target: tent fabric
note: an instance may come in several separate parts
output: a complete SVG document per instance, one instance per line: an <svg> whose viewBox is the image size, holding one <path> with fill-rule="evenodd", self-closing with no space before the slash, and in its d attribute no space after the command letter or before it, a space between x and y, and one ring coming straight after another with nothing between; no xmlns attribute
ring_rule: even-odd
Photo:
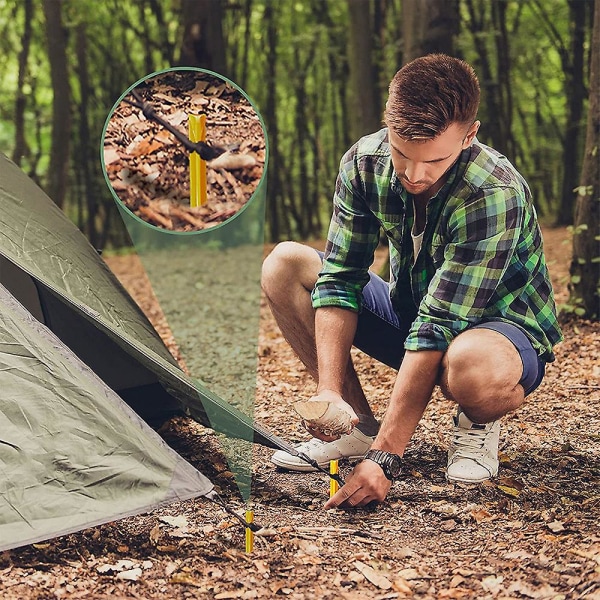
<svg viewBox="0 0 600 600"><path fill-rule="evenodd" d="M83 235L60 210L14 163L0 154L0 397L0 551L152 509L167 502L209 494L213 484L171 450L147 424L181 410L201 423L229 435L275 447L286 447L283 442L180 370L153 327Z"/></svg>
<svg viewBox="0 0 600 600"><path fill-rule="evenodd" d="M0 285L0 378L2 398L0 405L0 551L148 510L166 503L207 494L214 488L210 481L175 453L87 366L80 360L48 329L33 317L4 287Z"/></svg>
<svg viewBox="0 0 600 600"><path fill-rule="evenodd" d="M145 420L150 421L155 410L181 408L194 419L225 434L272 447L279 447L277 438L252 421L249 417L224 401L181 370L148 320L85 237L41 189L4 155L0 155L0 254L11 266L6 270L0 261L0 281L23 303L15 288L35 288L39 303L45 324L67 343L69 348L105 379L123 397L136 396L135 390L150 386L158 393L158 399L149 398L132 406ZM12 277L6 283L3 273L11 271Z"/></svg>

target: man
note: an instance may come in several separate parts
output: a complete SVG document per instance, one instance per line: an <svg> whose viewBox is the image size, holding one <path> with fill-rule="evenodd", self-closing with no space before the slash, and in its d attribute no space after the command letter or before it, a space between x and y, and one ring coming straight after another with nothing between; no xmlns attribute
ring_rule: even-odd
<svg viewBox="0 0 600 600"><path fill-rule="evenodd" d="M554 360L552 348L561 338L542 247L542 239L527 184L505 157L477 141L479 86L474 70L463 61L440 54L418 58L401 69L391 82L385 114L385 128L358 141L343 157L335 189L333 213L324 257L307 247L289 241L278 245L264 263L263 287L281 331L319 385L315 396L294 406L314 438L298 448L324 466L330 459L362 458L337 494L324 507L359 506L385 499L392 482L401 472L401 457L437 385L458 407L448 460L447 477L450 481L479 482L498 474L499 418L518 407L543 379L545 363ZM350 351L352 344L399 371L385 416L379 428L352 365ZM390 254L390 284L368 272L382 229L388 238ZM311 470L302 460L280 451L271 458L276 465L293 470Z"/></svg>

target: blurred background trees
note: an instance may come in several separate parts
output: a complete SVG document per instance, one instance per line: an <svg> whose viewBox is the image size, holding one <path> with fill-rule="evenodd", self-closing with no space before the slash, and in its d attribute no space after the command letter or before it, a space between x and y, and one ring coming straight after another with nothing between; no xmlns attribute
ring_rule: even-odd
<svg viewBox="0 0 600 600"><path fill-rule="evenodd" d="M483 93L479 139L505 153L525 175L533 190L538 212L547 224L573 225L576 203L591 236L597 236L598 210L582 210L579 205L596 206L598 193L580 194L592 186L582 181L582 166L597 163L598 128L592 130L585 150L588 104L598 91L590 88L591 57L600 52L592 43L594 0L40 0L0 0L0 148L38 182L98 248L127 245L128 241L101 173L100 142L105 119L119 96L132 84L149 73L173 66L197 66L214 70L232 79L250 95L264 119L269 140L267 231L270 240L323 237L329 217L331 196L340 157L356 138L379 128L390 79L400 66L418 55L441 50L472 62L480 78ZM597 241L593 237L588 255L580 260L597 260Z"/></svg>

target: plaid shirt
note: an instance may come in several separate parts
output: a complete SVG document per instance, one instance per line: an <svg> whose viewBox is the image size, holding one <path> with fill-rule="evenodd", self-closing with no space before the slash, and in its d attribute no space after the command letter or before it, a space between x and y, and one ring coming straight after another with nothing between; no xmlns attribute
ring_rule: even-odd
<svg viewBox="0 0 600 600"><path fill-rule="evenodd" d="M389 240L390 258L390 295L393 307L403 322L413 322L404 345L407 350L445 350L456 335L478 323L495 320L506 321L521 328L542 358L548 361L554 360L552 347L563 338L557 323L552 289L544 258L541 234L527 184L506 158L476 140L462 152L440 191L428 202L426 224L421 249L415 262L411 232L414 220L412 198L402 186L393 169L386 128L359 140L343 157L336 185L333 214L330 226L323 267L312 295L313 307L336 306L360 312L363 292L382 228Z"/></svg>

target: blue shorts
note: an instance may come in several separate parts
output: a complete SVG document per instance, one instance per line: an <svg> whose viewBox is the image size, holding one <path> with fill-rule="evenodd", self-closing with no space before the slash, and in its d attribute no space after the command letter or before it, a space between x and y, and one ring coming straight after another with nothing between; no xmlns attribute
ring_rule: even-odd
<svg viewBox="0 0 600 600"><path fill-rule="evenodd" d="M363 291L363 307L359 315L357 329L354 340L354 346L379 361L398 370L404 354L404 344L414 317L410 315L404 320L394 312L389 295L388 283L370 271L369 280ZM485 328L499 332L511 341L519 353L523 364L523 374L519 382L527 395L534 391L540 384L545 374L545 361L539 358L529 339L517 326L501 321L490 321L473 326L473 328ZM318 252L322 259L323 252Z"/></svg>

